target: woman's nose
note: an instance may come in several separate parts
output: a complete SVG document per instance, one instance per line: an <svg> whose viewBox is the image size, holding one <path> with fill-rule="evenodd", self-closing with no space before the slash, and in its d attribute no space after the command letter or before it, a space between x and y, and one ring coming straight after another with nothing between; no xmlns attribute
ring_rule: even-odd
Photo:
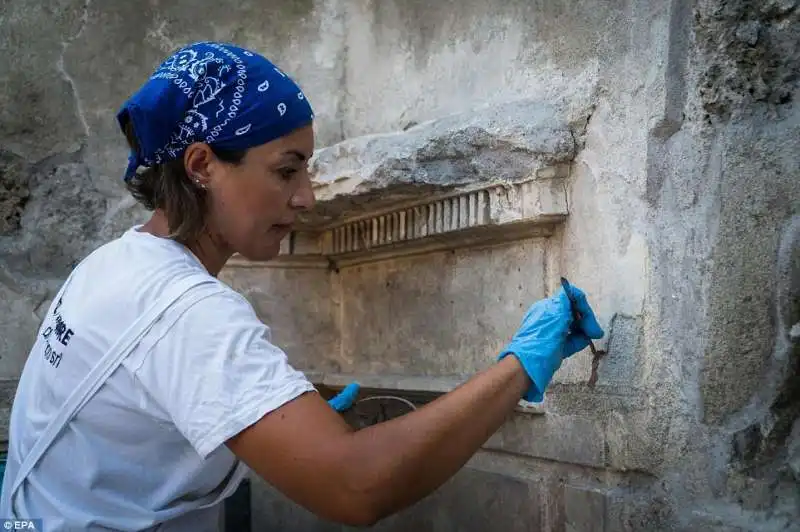
<svg viewBox="0 0 800 532"><path fill-rule="evenodd" d="M306 178L295 192L291 199L291 207L295 209L306 210L312 209L315 203L315 196L310 178Z"/></svg>

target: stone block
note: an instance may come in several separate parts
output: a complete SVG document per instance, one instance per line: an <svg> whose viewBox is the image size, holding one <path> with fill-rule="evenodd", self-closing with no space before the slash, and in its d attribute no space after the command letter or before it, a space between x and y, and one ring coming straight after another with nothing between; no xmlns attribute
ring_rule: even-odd
<svg viewBox="0 0 800 532"><path fill-rule="evenodd" d="M605 492L597 489L585 488L568 485L564 487L565 527L565 532L605 532L606 510L607 497Z"/></svg>
<svg viewBox="0 0 800 532"><path fill-rule="evenodd" d="M601 422L587 418L574 416L550 414L542 415L528 415L520 414L512 417L489 439L485 446L487 448L565 463L601 468L606 466L605 436Z"/></svg>
<svg viewBox="0 0 800 532"><path fill-rule="evenodd" d="M704 418L707 423L721 424L756 399L769 400L763 393L771 389L763 384L768 379L773 387L780 387L786 375L770 371L776 357L786 360L789 353L777 353L783 337L788 336L792 323L787 324L786 330L777 330L776 313L785 314L776 304L776 293L797 294L797 289L791 290L789 286L792 281L776 274L782 233L786 224L796 212L800 194L797 160L780 155L786 151L800 153L800 123L783 122L736 127L732 132L731 140L725 147L725 156L731 168L725 172L725 183L721 190L719 228L716 238L709 288L708 337L704 358L701 388L704 404ZM772 176L768 182L759 177L764 175ZM788 256L797 253L787 249Z"/></svg>
<svg viewBox="0 0 800 532"><path fill-rule="evenodd" d="M647 409L628 412L620 412L616 411L609 413L606 423L607 448L609 465L615 469L623 471L638 471L656 473L664 461L671 420L658 409L645 408Z"/></svg>
<svg viewBox="0 0 800 532"><path fill-rule="evenodd" d="M527 532L541 529L540 495L538 483L465 467L446 483L426 498L396 515L389 517L369 529L378 532L407 532L413 530L423 532L483 532L490 531ZM260 480L254 480L252 506L253 530L280 530L284 532L321 532L348 531L357 529L324 522L290 501Z"/></svg>
<svg viewBox="0 0 800 532"><path fill-rule="evenodd" d="M557 516L558 520L548 522L551 530L563 530L567 532L645 532L671 530L674 517L667 501L650 486L644 484L636 486L612 487L601 485L575 483L590 480L586 476L581 480L573 479L559 488L562 510ZM632 483L632 478L624 480L624 484Z"/></svg>
<svg viewBox="0 0 800 532"><path fill-rule="evenodd" d="M542 517L542 530L553 531L569 531L568 524L579 530L604 530L608 532L643 532L671 530L670 526L674 519L670 500L663 489L661 482L649 476L631 472L622 474L608 470L600 471L548 459L534 459L514 453L488 451L477 454L469 463L484 470L509 475L523 475L539 486Z"/></svg>
<svg viewBox="0 0 800 532"><path fill-rule="evenodd" d="M612 318L608 333L607 355L603 358L598 369L598 386L606 386L610 388L621 387L635 387L637 383L644 353L640 350L640 343L642 339L643 331L641 318L615 314Z"/></svg>
<svg viewBox="0 0 800 532"><path fill-rule="evenodd" d="M784 518L764 518L755 514L749 514L741 511L741 509L733 505L714 505L714 507L693 511L687 517L685 526L676 529L682 532L706 531L711 532L732 532L793 531L797 530L797 522Z"/></svg>
<svg viewBox="0 0 800 532"><path fill-rule="evenodd" d="M543 517L543 526L541 530L554 531L564 531L566 527L566 522L564 498L564 472L558 468L554 468L557 472L544 478L542 482L542 494L541 498Z"/></svg>
<svg viewBox="0 0 800 532"><path fill-rule="evenodd" d="M255 531L307 532L343 532L346 528L338 524L325 521L318 518L309 511L293 502L254 474L251 477L251 506L250 511L252 520L251 529Z"/></svg>

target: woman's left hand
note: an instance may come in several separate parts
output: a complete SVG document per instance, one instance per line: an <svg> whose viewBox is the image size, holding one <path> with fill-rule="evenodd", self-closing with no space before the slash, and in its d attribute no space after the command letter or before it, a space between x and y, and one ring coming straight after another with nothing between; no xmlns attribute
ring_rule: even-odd
<svg viewBox="0 0 800 532"><path fill-rule="evenodd" d="M329 405L338 412L342 412L351 408L360 390L360 385L355 382L349 384L337 395L328 401Z"/></svg>

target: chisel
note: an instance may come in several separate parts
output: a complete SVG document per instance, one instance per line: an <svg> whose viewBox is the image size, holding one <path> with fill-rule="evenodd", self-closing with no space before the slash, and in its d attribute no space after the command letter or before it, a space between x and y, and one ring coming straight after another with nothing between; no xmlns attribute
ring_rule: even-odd
<svg viewBox="0 0 800 532"><path fill-rule="evenodd" d="M590 378L586 385L593 389L598 378L598 368L600 359L607 353L605 351L596 349L591 339L587 336L591 352L593 356L592 363L592 369ZM573 318L576 324L580 327L580 320L582 319L582 315L577 306L577 302L573 296L570 289L570 284L566 278L562 277L560 279L563 288L570 302L570 307Z"/></svg>

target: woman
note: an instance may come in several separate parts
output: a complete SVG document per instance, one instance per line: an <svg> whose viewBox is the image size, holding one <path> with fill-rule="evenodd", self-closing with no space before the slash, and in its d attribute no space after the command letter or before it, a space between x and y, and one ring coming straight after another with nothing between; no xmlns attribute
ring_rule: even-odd
<svg viewBox="0 0 800 532"><path fill-rule="evenodd" d="M217 530L220 502L235 490L248 468L298 503L325 519L355 525L368 525L421 499L457 472L499 426L521 398L539 402L561 361L603 334L581 290L573 289L583 319L574 324L565 292L532 305L515 335L493 365L452 392L403 417L354 432L301 373L292 368L246 300L215 278L234 252L254 261L274 258L300 213L312 208L314 200L307 164L314 151L313 112L300 87L264 57L236 46L211 42L192 44L169 57L120 111L117 119L132 149L125 180L133 195L154 212L150 220L96 250L75 268L50 307L22 374L11 415L9 456L2 497L2 517L43 518L49 530Z"/></svg>

